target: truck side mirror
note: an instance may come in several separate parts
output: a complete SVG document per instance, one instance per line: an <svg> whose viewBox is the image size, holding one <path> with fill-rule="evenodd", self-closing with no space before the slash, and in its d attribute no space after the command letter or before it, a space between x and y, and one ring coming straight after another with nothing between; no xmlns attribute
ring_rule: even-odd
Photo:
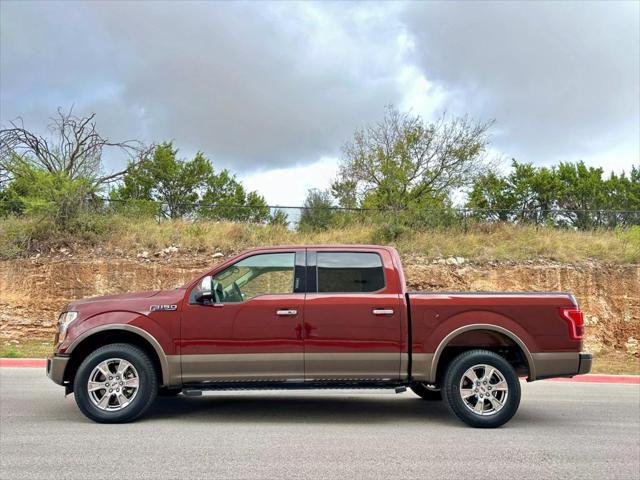
<svg viewBox="0 0 640 480"><path fill-rule="evenodd" d="M214 295L212 287L212 278L209 276L205 276L201 281L198 290L195 294L194 299L197 303L206 303L210 302L214 299Z"/></svg>

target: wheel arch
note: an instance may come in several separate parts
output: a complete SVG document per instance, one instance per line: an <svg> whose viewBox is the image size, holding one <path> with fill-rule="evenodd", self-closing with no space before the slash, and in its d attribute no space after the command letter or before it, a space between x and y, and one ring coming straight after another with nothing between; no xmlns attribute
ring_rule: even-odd
<svg viewBox="0 0 640 480"><path fill-rule="evenodd" d="M175 382L169 359L159 343L155 338L143 329L127 324L109 324L93 328L85 332L75 339L66 352L70 357L64 376L65 380L72 380L82 360L92 351L101 346L113 343L130 343L143 349L150 357L158 371L159 376L158 380L161 385L169 385Z"/></svg>
<svg viewBox="0 0 640 480"><path fill-rule="evenodd" d="M506 337L512 341L518 346L524 357L529 372L528 377L529 381L535 380L536 376L535 365L532 355L528 347L520 337L511 331L503 327L492 324L478 323L480 324L471 324L462 326L452 331L442 339L435 351L430 368L429 377L432 381L436 381L438 374L438 368L444 352L447 347L453 343L455 339L467 333L477 331L485 331L496 332Z"/></svg>

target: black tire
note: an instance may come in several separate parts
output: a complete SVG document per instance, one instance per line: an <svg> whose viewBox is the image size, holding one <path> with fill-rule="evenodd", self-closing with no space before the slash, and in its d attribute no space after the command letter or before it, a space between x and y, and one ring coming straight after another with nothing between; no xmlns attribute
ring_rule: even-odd
<svg viewBox="0 0 640 480"><path fill-rule="evenodd" d="M107 345L99 348L87 356L78 368L74 381L74 394L77 405L84 415L93 420L100 423L121 423L130 422L141 416L149 407L156 397L158 386L157 373L151 360L145 352L134 345L121 343ZM119 410L114 411L102 410L91 401L87 387L89 378L95 368L101 363L109 359L123 359L130 363L135 369L138 375L139 383L137 392L129 404Z"/></svg>
<svg viewBox="0 0 640 480"><path fill-rule="evenodd" d="M410 387L413 392L424 400L429 401L442 401L442 393L440 389L436 388L428 387L427 384L421 383L413 383Z"/></svg>
<svg viewBox="0 0 640 480"><path fill-rule="evenodd" d="M158 396L161 397L174 397L178 395L182 392L182 388L160 388L158 392Z"/></svg>
<svg viewBox="0 0 640 480"><path fill-rule="evenodd" d="M442 387L443 396L449 409L459 418L468 425L479 428L495 428L504 424L514 416L519 406L521 395L519 379L513 367L501 356L493 352L485 350L472 350L462 353L451 361L446 370ZM464 401L460 389L460 384L466 371L477 365L488 365L497 369L503 376L508 388L507 395L500 410L488 415L481 415L471 410ZM493 402L485 399L483 405L487 405L491 409ZM473 399L478 401L478 396Z"/></svg>

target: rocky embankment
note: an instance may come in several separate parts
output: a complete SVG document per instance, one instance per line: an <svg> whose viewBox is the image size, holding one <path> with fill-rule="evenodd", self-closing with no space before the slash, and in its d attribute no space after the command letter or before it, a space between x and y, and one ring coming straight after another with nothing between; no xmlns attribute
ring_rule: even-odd
<svg viewBox="0 0 640 480"><path fill-rule="evenodd" d="M58 312L72 299L130 291L171 288L181 285L224 258L222 254L208 255L183 254L176 248L171 247L155 254L140 252L136 257L79 255L64 251L51 256L0 261L0 340L51 337ZM579 264L563 264L544 262L504 263L472 263L462 258L428 259L418 256L406 256L403 260L410 289L428 291L456 290L513 291L572 291L585 312L587 324L587 348L594 352L611 348L640 357L640 264L613 265L587 261Z"/></svg>

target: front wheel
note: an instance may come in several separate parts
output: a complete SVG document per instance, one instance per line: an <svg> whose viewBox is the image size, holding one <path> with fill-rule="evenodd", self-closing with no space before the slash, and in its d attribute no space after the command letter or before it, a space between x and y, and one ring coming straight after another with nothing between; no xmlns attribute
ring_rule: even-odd
<svg viewBox="0 0 640 480"><path fill-rule="evenodd" d="M158 381L154 366L148 355L138 347L128 344L111 344L99 348L87 356L79 367L74 380L74 394L77 405L88 418L101 423L122 423L132 421L142 415L155 399L158 388Z"/></svg>
<svg viewBox="0 0 640 480"><path fill-rule="evenodd" d="M446 371L442 388L443 396L450 410L463 421L472 427L487 428L499 427L511 419L515 414L519 406L521 393L519 379L513 367L501 356L493 352L485 350L473 350L462 353L451 362Z"/></svg>

